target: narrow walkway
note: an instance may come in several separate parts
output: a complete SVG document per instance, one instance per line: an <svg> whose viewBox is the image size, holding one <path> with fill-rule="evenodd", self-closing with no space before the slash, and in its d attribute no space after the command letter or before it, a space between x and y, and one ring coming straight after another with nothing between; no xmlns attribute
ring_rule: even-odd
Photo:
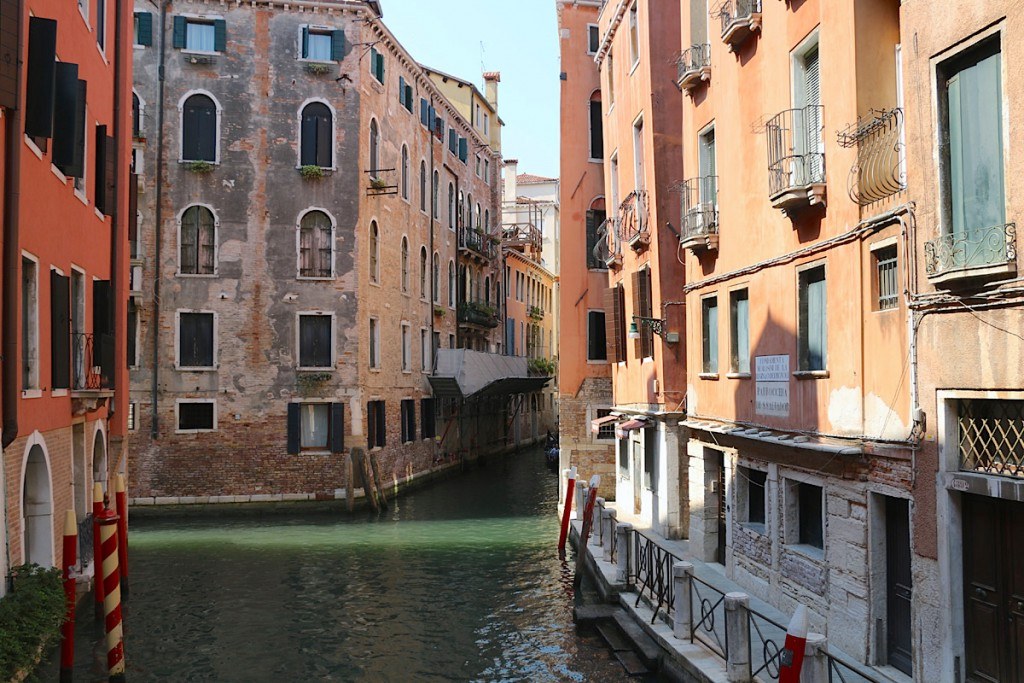
<svg viewBox="0 0 1024 683"><path fill-rule="evenodd" d="M748 596L749 658L751 675L759 681L778 680L778 654L784 645L786 627L791 617L770 604L748 593L747 589L727 577L721 565L703 562L691 554L688 540L668 540L649 528L634 528L629 543L630 551L628 579L622 582L622 569L617 557L608 563L603 545L610 541L607 528L592 532L587 549L588 561L598 579L605 582L603 594L615 597L685 671L691 680L726 681L726 593L742 593ZM887 668L864 667L835 647L827 647L820 658L818 676L808 677L806 669L802 680L850 683L904 683L911 679ZM692 616L690 625L678 627L674 599L673 564L686 561L692 565L689 608ZM582 524L573 512L573 537L578 542ZM627 515L617 523L636 522ZM614 503L606 503L606 509L615 509Z"/></svg>

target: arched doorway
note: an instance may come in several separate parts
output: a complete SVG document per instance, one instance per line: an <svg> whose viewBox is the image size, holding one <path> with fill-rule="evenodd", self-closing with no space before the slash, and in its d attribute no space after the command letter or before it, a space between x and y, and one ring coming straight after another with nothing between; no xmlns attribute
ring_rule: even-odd
<svg viewBox="0 0 1024 683"><path fill-rule="evenodd" d="M106 452L104 435L102 431L97 429L94 439L93 450L93 481L101 483L105 492L107 491L107 471Z"/></svg>
<svg viewBox="0 0 1024 683"><path fill-rule="evenodd" d="M49 468L42 447L37 444L31 447L24 470L23 499L24 559L26 563L33 563L43 566L53 566L53 520L52 493Z"/></svg>

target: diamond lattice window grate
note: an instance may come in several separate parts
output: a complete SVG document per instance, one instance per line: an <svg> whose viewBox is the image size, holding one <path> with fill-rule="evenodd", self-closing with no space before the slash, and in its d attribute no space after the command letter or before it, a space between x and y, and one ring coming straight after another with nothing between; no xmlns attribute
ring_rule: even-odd
<svg viewBox="0 0 1024 683"><path fill-rule="evenodd" d="M977 399L959 401L958 414L960 464L961 470L970 470L1006 476L1024 477L1024 401Z"/></svg>

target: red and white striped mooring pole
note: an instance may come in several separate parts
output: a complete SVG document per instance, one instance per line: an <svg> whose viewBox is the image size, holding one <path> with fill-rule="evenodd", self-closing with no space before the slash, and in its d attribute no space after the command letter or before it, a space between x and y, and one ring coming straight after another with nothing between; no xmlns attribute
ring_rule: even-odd
<svg viewBox="0 0 1024 683"><path fill-rule="evenodd" d="M571 512L575 483L577 476L577 469L575 466L567 471L568 479L566 495L562 516L558 547L559 553L564 556L566 542Z"/></svg>
<svg viewBox="0 0 1024 683"><path fill-rule="evenodd" d="M66 604L65 620L61 628L60 668L59 679L61 683L71 683L72 679L74 660L74 625L76 589L76 581L73 570L77 562L77 522L74 510L67 510L64 526L63 535L62 573Z"/></svg>
<svg viewBox="0 0 1024 683"><path fill-rule="evenodd" d="M102 555L99 523L99 519L105 508L103 487L100 482L94 482L93 495L93 519L92 523L93 533L93 564L94 568L93 579L96 620L101 619L103 615L103 586L102 575L100 567Z"/></svg>
<svg viewBox="0 0 1024 683"><path fill-rule="evenodd" d="M127 599L129 590L128 584L127 529L127 495L124 477L121 473L116 476L115 494L116 512L118 516L117 530L118 540L118 557L121 583L120 585L122 596Z"/></svg>
<svg viewBox="0 0 1024 683"><path fill-rule="evenodd" d="M808 621L806 608L802 604L797 606L793 617L788 626L784 648L780 655L780 670L779 683L799 683L807 639Z"/></svg>
<svg viewBox="0 0 1024 683"><path fill-rule="evenodd" d="M101 514L99 519L102 555L102 579L104 594L104 613L107 653L108 674L110 683L123 683L125 679L125 670L121 610L120 579L118 563L118 537L117 528L119 516L112 510L106 509Z"/></svg>

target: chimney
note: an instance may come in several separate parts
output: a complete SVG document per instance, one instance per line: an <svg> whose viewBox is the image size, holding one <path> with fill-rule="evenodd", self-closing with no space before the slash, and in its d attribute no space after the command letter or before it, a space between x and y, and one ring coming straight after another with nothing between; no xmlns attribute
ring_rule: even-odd
<svg viewBox="0 0 1024 683"><path fill-rule="evenodd" d="M500 83L500 72L485 72L483 75L485 82L485 95L487 100L495 111L498 112L498 83Z"/></svg>
<svg viewBox="0 0 1024 683"><path fill-rule="evenodd" d="M504 161L505 170L504 183L504 202L513 203L517 200L517 189L518 159L508 159Z"/></svg>

